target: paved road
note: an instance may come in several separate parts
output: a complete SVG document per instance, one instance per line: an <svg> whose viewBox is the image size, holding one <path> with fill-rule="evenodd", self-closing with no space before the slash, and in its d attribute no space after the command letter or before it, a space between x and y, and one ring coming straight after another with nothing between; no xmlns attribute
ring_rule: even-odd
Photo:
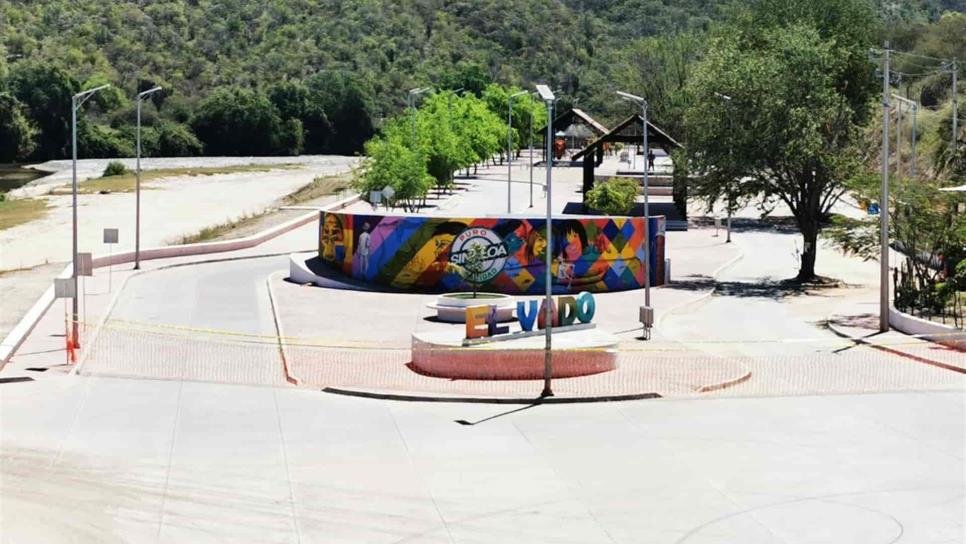
<svg viewBox="0 0 966 544"><path fill-rule="evenodd" d="M177 267L151 272L130 278L110 317L116 319L251 334L276 334L266 283L267 276L274 272L288 269L288 255Z"/></svg>
<svg viewBox="0 0 966 544"><path fill-rule="evenodd" d="M2 531L6 542L414 542L827 543L963 543L965 398L959 393L919 393L677 401L661 400L591 405L541 406L509 413L510 407L379 402L333 396L315 391L188 382L81 378L2 387Z"/></svg>

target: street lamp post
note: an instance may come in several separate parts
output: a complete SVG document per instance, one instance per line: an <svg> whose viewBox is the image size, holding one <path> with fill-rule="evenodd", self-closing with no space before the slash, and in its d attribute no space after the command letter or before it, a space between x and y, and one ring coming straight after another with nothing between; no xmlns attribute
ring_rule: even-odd
<svg viewBox="0 0 966 544"><path fill-rule="evenodd" d="M525 91L522 91L512 94L508 98L508 124L507 165L508 169L507 188L507 214L511 213L512 174L512 100L516 97L527 93Z"/></svg>
<svg viewBox="0 0 966 544"><path fill-rule="evenodd" d="M546 165L546 212L545 235L546 246L545 254L545 346L544 385L541 397L553 396L551 385L552 367L552 324L553 320L551 272L553 237L552 232L552 213L551 184L552 160L550 156L552 141L552 121L548 123L546 149L547 156ZM548 114L551 114L555 97L549 87L541 84L536 86L537 92L546 105Z"/></svg>
<svg viewBox="0 0 966 544"><path fill-rule="evenodd" d="M137 119L136 142L136 217L135 240L135 262L134 269L140 269L139 257L140 241L140 189L142 173L140 161L141 157L141 111L143 100L150 95L161 90L160 85L137 94Z"/></svg>
<svg viewBox="0 0 966 544"><path fill-rule="evenodd" d="M74 293L72 299L72 317L71 340L75 348L80 347L79 336L78 264L78 246L77 169L77 111L93 94L110 86L106 84L77 94L72 96L72 137L71 141L72 151L72 277Z"/></svg>
<svg viewBox="0 0 966 544"><path fill-rule="evenodd" d="M889 149L889 105L890 53L889 44L887 41L884 48L883 75L883 89L882 104L883 108L882 129L882 174L879 217L880 223L880 275L879 328L880 332L886 332L890 330L889 313L889 249L888 245L889 231L889 188L888 183L889 169L888 165Z"/></svg>
<svg viewBox="0 0 966 544"><path fill-rule="evenodd" d="M730 105L733 97L717 92L713 92L715 96L729 103L728 117L729 125L729 160L733 162L733 124L732 111ZM731 239L732 207L732 195L730 189L730 183L729 181L727 199L727 230L726 243L731 243Z"/></svg>
<svg viewBox="0 0 966 544"><path fill-rule="evenodd" d="M917 121L918 103L914 101L901 96L900 95L892 94L892 98L897 101L908 106L912 113L912 122L911 145L912 156L911 161L911 176L914 180L917 175L917 159L916 155L917 135ZM897 109L902 106L897 105ZM897 133L899 132L897 123Z"/></svg>
<svg viewBox="0 0 966 544"><path fill-rule="evenodd" d="M415 147L416 141L416 127L415 104L415 97L428 91L431 90L431 87L423 87L421 88L415 88L408 91L407 100L407 106L410 110L411 114L412 138L412 146Z"/></svg>
<svg viewBox="0 0 966 544"><path fill-rule="evenodd" d="M529 189L529 208L533 208L533 172L534 160L533 137L533 111L531 107L529 114Z"/></svg>
<svg viewBox="0 0 966 544"><path fill-rule="evenodd" d="M653 309L650 302L650 288L651 260L649 238L649 180L646 162L643 169L644 205L644 270L645 304L641 309L640 316L644 331L644 339L650 339L650 329L653 324ZM648 104L644 98L620 91L616 92L621 98L641 106L642 116L642 135L643 155L646 161L648 150L647 110Z"/></svg>

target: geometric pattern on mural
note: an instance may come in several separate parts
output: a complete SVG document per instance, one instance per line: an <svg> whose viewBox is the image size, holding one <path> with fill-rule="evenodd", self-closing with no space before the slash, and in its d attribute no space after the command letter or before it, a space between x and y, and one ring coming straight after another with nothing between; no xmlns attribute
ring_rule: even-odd
<svg viewBox="0 0 966 544"><path fill-rule="evenodd" d="M548 238L545 218L461 218L321 212L319 235L319 257L345 274L364 282L405 290L449 291L466 290L468 286L458 268L461 241L472 239L487 246L492 276L478 287L482 290L514 295L534 295L544 293L547 242L551 244L551 280L553 293L601 292L634 289L643 287L643 217L580 217L554 218ZM665 217L650 217L651 285L661 285L664 277Z"/></svg>

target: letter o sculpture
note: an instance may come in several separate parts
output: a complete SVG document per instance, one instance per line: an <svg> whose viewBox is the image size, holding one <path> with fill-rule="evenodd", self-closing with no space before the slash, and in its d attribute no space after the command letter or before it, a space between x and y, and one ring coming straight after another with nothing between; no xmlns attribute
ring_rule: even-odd
<svg viewBox="0 0 966 544"><path fill-rule="evenodd" d="M596 309L596 304L593 296L590 292L584 291L577 296L577 319L582 323L590 323L594 316Z"/></svg>

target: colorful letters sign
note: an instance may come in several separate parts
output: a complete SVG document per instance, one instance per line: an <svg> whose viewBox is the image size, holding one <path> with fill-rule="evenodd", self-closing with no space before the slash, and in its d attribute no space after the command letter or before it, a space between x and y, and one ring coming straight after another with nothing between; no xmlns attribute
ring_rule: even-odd
<svg viewBox="0 0 966 544"><path fill-rule="evenodd" d="M548 235L544 218L458 218L321 212L319 254L321 259L356 279L393 288L435 291L455 291L468 289L465 266L468 249L475 246L484 258L473 278L480 290L516 295L538 295L544 292L547 244L551 245L551 279L553 292L557 294L616 291L643 287L643 217L573 217L554 219ZM663 284L665 217L651 217L650 222L651 246L651 285Z"/></svg>

